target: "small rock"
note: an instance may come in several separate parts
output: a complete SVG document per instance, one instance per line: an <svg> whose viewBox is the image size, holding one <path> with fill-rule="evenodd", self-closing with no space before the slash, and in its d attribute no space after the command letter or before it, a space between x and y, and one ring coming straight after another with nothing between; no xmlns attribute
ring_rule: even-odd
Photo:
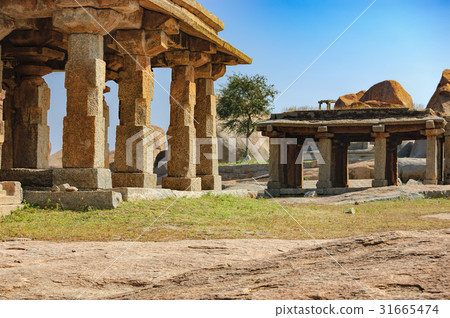
<svg viewBox="0 0 450 318"><path fill-rule="evenodd" d="M309 191L305 193L304 197L315 197L317 196L317 192L315 191Z"/></svg>
<svg viewBox="0 0 450 318"><path fill-rule="evenodd" d="M70 187L70 185L66 183L67 184L63 184L59 185L60 190L62 191L66 191L66 189Z"/></svg>
<svg viewBox="0 0 450 318"><path fill-rule="evenodd" d="M357 201L353 204L358 205L359 205L361 204Z"/></svg>
<svg viewBox="0 0 450 318"><path fill-rule="evenodd" d="M23 263L19 260L14 260L14 263Z"/></svg>
<svg viewBox="0 0 450 318"><path fill-rule="evenodd" d="M53 185L51 189L52 192L60 192L61 190L59 186L55 185Z"/></svg>
<svg viewBox="0 0 450 318"><path fill-rule="evenodd" d="M355 214L356 212L355 208L351 208L345 211L344 212L344 213L349 214Z"/></svg>
<svg viewBox="0 0 450 318"><path fill-rule="evenodd" d="M77 192L78 190L79 189L73 186L71 186L65 189L66 192Z"/></svg>
<svg viewBox="0 0 450 318"><path fill-rule="evenodd" d="M422 183L418 181L413 179L409 179L407 183L405 184L408 186L417 186L422 185Z"/></svg>

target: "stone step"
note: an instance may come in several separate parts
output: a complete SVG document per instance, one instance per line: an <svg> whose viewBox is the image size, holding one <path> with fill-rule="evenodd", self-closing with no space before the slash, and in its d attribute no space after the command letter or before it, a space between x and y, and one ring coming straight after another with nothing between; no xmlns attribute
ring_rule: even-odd
<svg viewBox="0 0 450 318"><path fill-rule="evenodd" d="M23 206L21 205L11 204L13 205L0 205L0 218L4 216L10 215L12 211L23 208Z"/></svg>
<svg viewBox="0 0 450 318"><path fill-rule="evenodd" d="M0 188L0 196L7 196L7 191L3 189Z"/></svg>
<svg viewBox="0 0 450 318"><path fill-rule="evenodd" d="M18 205L22 203L22 199L15 196L2 196L4 195L0 196L0 205Z"/></svg>

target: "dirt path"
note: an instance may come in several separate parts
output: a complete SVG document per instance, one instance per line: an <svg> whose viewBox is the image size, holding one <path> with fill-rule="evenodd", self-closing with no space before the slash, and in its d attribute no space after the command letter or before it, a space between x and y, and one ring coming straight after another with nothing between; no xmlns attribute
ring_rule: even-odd
<svg viewBox="0 0 450 318"><path fill-rule="evenodd" d="M81 298L148 299L370 299L369 294L377 299L450 299L449 256L450 230L434 231L394 232L354 238L320 241L322 246L349 271L353 279L339 266L313 241L245 240L187 241L160 243L137 243L122 256L102 277L92 284L96 277L131 244L124 242L90 243L60 243L29 241L4 242L0 244L0 299L74 299L89 287Z"/></svg>

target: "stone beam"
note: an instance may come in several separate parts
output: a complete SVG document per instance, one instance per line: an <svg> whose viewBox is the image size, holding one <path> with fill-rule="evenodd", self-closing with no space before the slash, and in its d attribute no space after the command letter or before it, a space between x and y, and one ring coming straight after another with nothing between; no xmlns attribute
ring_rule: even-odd
<svg viewBox="0 0 450 318"><path fill-rule="evenodd" d="M0 15L0 40L1 40L7 36L14 30L15 26L14 21L9 17L5 15L1 14Z"/></svg>
<svg viewBox="0 0 450 318"><path fill-rule="evenodd" d="M72 0L56 0L56 7L63 8L77 8L81 6L86 7L93 7L103 9L112 9L121 13L125 14L134 12L139 10L139 0L76 0L78 1Z"/></svg>
<svg viewBox="0 0 450 318"><path fill-rule="evenodd" d="M107 41L107 46L123 54L127 54L147 56L151 57L167 51L169 47L167 35L162 31L131 30L118 30L115 35L115 41L109 37Z"/></svg>
<svg viewBox="0 0 450 318"><path fill-rule="evenodd" d="M176 35L180 33L180 28L179 24L177 20L167 15L157 12L146 10L144 10L143 20L142 21L142 25L143 29L148 30L160 30L164 31L167 35Z"/></svg>
<svg viewBox="0 0 450 318"><path fill-rule="evenodd" d="M197 165L196 169L197 177L201 177L202 190L222 190L222 184L218 169L218 150L216 130L216 101L214 89L214 82L212 74L213 64L209 63L195 70L196 86L195 124L197 141L198 144L196 149L197 155Z"/></svg>
<svg viewBox="0 0 450 318"><path fill-rule="evenodd" d="M190 37L189 40L189 49L194 52L201 52L210 54L214 54L217 53L217 49L215 44L212 44L211 42L195 37Z"/></svg>
<svg viewBox="0 0 450 318"><path fill-rule="evenodd" d="M54 12L53 19L53 24L56 28L60 29L69 34L92 34L105 35L109 33L117 27L121 20L120 14L116 11L108 9L95 9L91 7L82 7L84 8L79 7L73 8L67 8Z"/></svg>
<svg viewBox="0 0 450 318"><path fill-rule="evenodd" d="M170 51L165 53L165 60L168 67L172 68L176 66L192 66L198 68L210 62L211 62L211 56L207 54L199 52L192 52L185 50L179 50L175 51Z"/></svg>

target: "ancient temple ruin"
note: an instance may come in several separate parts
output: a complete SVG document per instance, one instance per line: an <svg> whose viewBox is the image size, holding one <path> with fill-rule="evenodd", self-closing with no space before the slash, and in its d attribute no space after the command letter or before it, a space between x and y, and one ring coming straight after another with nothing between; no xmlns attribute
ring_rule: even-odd
<svg viewBox="0 0 450 318"><path fill-rule="evenodd" d="M375 178L372 182L372 187L378 187L398 185L397 147L403 140L417 140L426 139L427 143L426 154L426 171L425 184L450 184L450 128L447 124L448 118L429 109L425 110L413 110L405 108L373 108L369 109L353 109L297 111L278 114L273 114L270 119L258 122L258 130L271 139L270 174L268 188L272 195L293 194L295 189L299 190L303 188L303 151L308 149L302 148L306 141L316 144L322 158L324 162L319 162L319 179L317 184L318 193L334 193L338 190L344 191L349 187L348 164L348 148L351 142L373 142L375 146Z"/></svg>
<svg viewBox="0 0 450 318"><path fill-rule="evenodd" d="M216 106L214 82L225 74L227 65L250 64L251 59L220 38L217 34L225 28L219 19L193 0L2 0L0 4L0 40L1 52L0 77L3 88L0 87L0 145L2 145L0 178L44 185L67 183L83 189L97 189L117 187L131 187L150 188L156 185L151 144L150 105L153 98L154 81L152 69L157 68L172 68L170 110L169 145L171 149L171 158L168 164L168 176L162 180L163 187L178 190L221 190L221 180L218 172L216 130ZM50 106L50 91L42 76L63 70L66 75L65 86L67 90L67 115L64 119L63 144L63 168L48 172L49 142L49 128L47 124L47 112ZM117 128L114 172L109 171L108 158L107 130L109 123L109 110L104 100L105 82L113 80L119 84L119 110L120 124ZM196 138L209 139L209 143L200 145L200 153L196 153ZM132 158L141 158L130 162L130 143ZM195 159L197 155L201 159L198 165Z"/></svg>

